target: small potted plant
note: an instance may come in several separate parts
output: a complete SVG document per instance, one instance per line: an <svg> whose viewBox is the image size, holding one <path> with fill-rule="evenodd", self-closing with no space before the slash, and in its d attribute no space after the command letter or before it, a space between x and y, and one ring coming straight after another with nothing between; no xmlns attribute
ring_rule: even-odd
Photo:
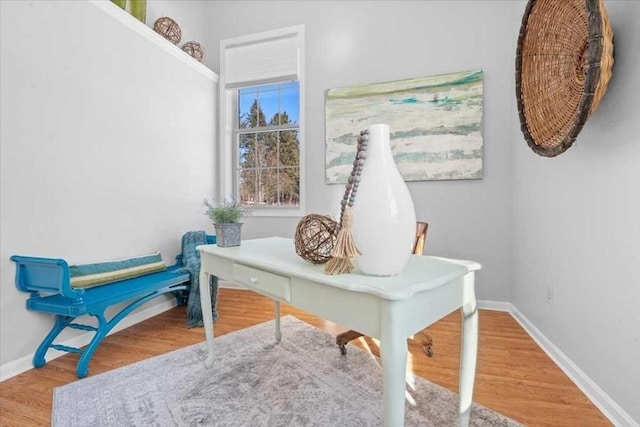
<svg viewBox="0 0 640 427"><path fill-rule="evenodd" d="M210 203L206 198L202 206L206 208L205 213L211 221L216 231L216 245L222 247L231 247L240 245L241 237L241 230L242 224L239 219L249 212L234 200L229 200L219 203Z"/></svg>

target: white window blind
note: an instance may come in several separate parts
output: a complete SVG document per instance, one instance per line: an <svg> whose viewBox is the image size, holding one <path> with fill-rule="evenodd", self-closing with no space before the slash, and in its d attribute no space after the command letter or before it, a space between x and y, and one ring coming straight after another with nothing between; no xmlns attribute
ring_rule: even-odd
<svg viewBox="0 0 640 427"><path fill-rule="evenodd" d="M297 80L299 76L299 50L297 33L288 36L229 46L225 48L225 72L227 88L265 83L270 81L288 79Z"/></svg>

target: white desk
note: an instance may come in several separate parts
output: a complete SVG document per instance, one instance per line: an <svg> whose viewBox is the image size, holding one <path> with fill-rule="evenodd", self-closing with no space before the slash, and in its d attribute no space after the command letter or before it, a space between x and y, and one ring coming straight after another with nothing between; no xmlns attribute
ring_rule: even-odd
<svg viewBox="0 0 640 427"><path fill-rule="evenodd" d="M212 245L197 246L201 256L200 284L208 283L207 273L238 282L275 300L276 340L280 342L280 301L360 332L380 340L384 387L384 423L386 427L404 426L405 390L407 351L407 338L460 307L463 314L463 327L460 372L459 426L468 426L477 356L477 311L474 287L474 271L480 269L479 263L424 256L412 255L402 274L392 277L373 277L355 273L331 276L324 273L324 266L307 263L295 253L293 239L274 238L246 240L239 247L223 248ZM205 366L212 367L214 352L212 313L206 308L203 312L208 354ZM200 286L201 307L211 307L211 297L208 286Z"/></svg>

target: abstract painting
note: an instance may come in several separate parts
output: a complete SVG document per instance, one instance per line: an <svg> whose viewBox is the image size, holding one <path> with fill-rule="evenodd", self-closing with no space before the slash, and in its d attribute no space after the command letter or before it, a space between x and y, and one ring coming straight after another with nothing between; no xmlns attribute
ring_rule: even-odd
<svg viewBox="0 0 640 427"><path fill-rule="evenodd" d="M482 160L483 146L482 131L483 73L480 69L462 72L372 84L354 87L329 89L325 95L326 118L325 183L345 183L351 171L358 133L370 124L383 123L389 125L392 152L397 166L405 181L476 179L482 178L483 168Z"/></svg>

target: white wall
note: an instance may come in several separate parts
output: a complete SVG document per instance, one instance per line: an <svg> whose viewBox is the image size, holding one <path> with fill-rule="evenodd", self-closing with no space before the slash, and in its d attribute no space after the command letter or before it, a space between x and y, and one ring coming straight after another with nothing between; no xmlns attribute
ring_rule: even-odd
<svg viewBox="0 0 640 427"><path fill-rule="evenodd" d="M120 20L105 11L106 6L121 14L125 13L110 4L100 6L90 2L21 1L9 2L1 1L0 101L1 209L0 234L0 325L1 329L0 364L32 354L53 323L52 316L27 311L24 304L28 294L19 292L14 285L15 268L9 257L13 254L56 257L78 262L129 256L156 250L161 250L165 262L172 263L180 248L181 235L188 230L211 229L200 207L203 197L212 197L215 187L214 163L216 75L198 64L195 68L171 55L160 44L152 41L157 35L139 23L129 26L126 19ZM169 300L166 296L148 304L162 304ZM135 31L135 25L151 34Z"/></svg>
<svg viewBox="0 0 640 427"><path fill-rule="evenodd" d="M640 25L640 2L606 1L605 5L611 20L615 37L615 66L607 94L570 149L556 158L541 158L530 150L519 131L515 128L514 167L514 273L513 302L548 338L618 404L640 424L640 101ZM553 290L553 303L546 303L547 287Z"/></svg>
<svg viewBox="0 0 640 427"><path fill-rule="evenodd" d="M307 213L338 214L344 186L324 184L325 129L324 94L330 88L425 76L480 68L484 70L484 176L483 180L408 182L419 219L430 223L425 253L476 260L484 264L477 280L478 298L505 301L510 300L511 274L511 191L513 135L510 128L503 125L509 121L514 97L513 57L519 19L508 2L455 1L403 2L399 1L217 1L212 3L209 46L214 70L219 71L219 46L215 46L216 40L298 24L305 24L306 50L306 177ZM243 237L258 237L275 234L292 238L299 218L264 218L250 217L245 220Z"/></svg>

